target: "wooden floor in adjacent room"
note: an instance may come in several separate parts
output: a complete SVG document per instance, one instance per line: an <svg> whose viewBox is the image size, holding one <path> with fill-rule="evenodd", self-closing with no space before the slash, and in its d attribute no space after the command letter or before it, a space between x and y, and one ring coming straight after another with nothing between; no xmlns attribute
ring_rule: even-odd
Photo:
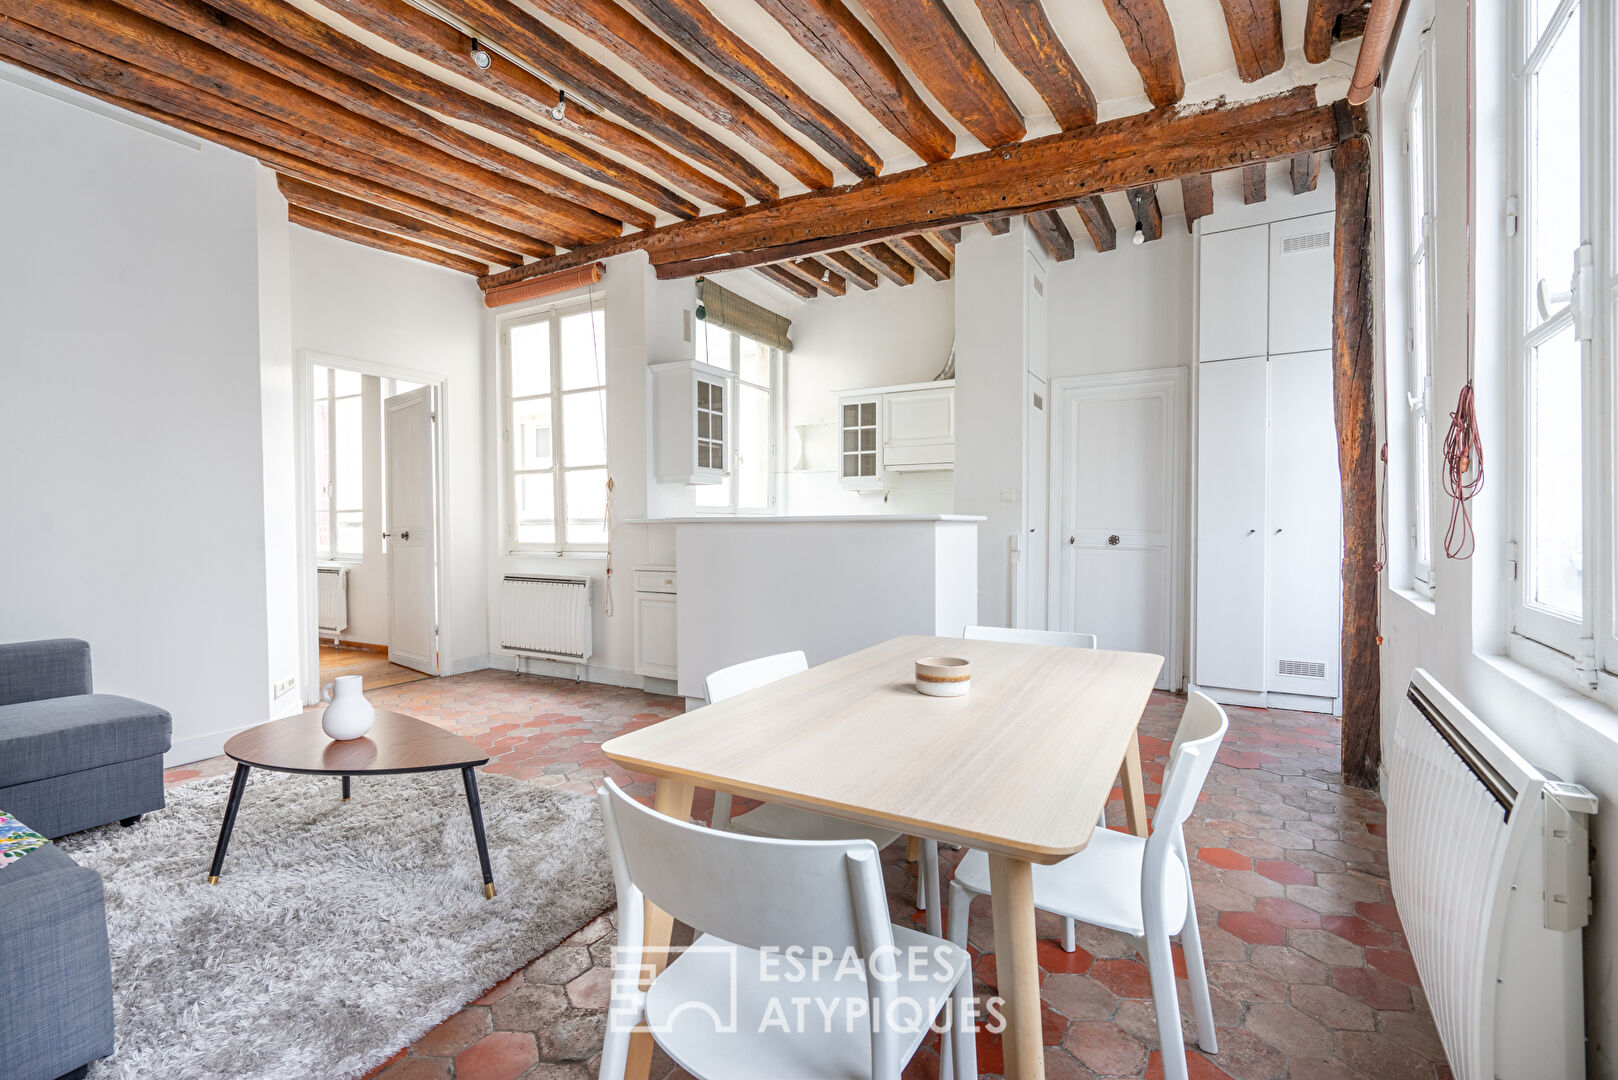
<svg viewBox="0 0 1618 1080"><path fill-rule="evenodd" d="M319 666L320 682L322 687L338 676L359 675L364 677L363 689L369 691L431 678L429 675L389 662L385 646L379 646L342 644L335 647L322 642L319 651Z"/></svg>

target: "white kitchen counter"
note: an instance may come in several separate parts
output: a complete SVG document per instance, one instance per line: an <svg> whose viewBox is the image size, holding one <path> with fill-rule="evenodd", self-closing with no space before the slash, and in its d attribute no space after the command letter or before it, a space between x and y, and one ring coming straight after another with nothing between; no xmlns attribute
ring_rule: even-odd
<svg viewBox="0 0 1618 1080"><path fill-rule="evenodd" d="M887 514L800 516L784 515L745 515L715 514L685 517L628 519L625 524L648 525L775 524L828 523L884 524L930 522L956 522L975 523L985 521L986 517L975 515L941 514L925 515Z"/></svg>

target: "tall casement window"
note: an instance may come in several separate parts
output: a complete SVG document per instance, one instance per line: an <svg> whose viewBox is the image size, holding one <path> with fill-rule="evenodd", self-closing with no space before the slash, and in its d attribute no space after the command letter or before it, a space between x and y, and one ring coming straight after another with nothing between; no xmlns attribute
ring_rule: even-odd
<svg viewBox="0 0 1618 1080"><path fill-rule="evenodd" d="M604 551L607 546L608 473L606 447L606 389L604 319L600 305L587 302L559 306L504 322L500 336L507 549L535 552Z"/></svg>
<svg viewBox="0 0 1618 1080"><path fill-rule="evenodd" d="M358 560L364 552L362 377L357 373L316 365L312 369L317 557L328 560Z"/></svg>
<svg viewBox="0 0 1618 1080"><path fill-rule="evenodd" d="M1614 202L1613 159L1614 22L1609 4L1577 0L1517 0L1513 71L1515 196L1506 220L1515 224L1513 242L1517 452L1515 503L1516 584L1511 653L1589 690L1613 679L1603 672L1618 671L1618 637L1615 633L1613 507L1607 494L1614 475L1613 331L1618 291L1613 265Z"/></svg>
<svg viewBox="0 0 1618 1080"><path fill-rule="evenodd" d="M745 513L768 513L774 505L775 455L777 442L774 393L781 361L780 352L769 345L705 322L700 323L699 342L704 362L734 374L734 425L733 452L730 472L721 483L695 487L696 507L706 511Z"/></svg>
<svg viewBox="0 0 1618 1080"><path fill-rule="evenodd" d="M1410 494L1410 561L1413 586L1431 595L1433 588L1432 530L1433 484L1433 279L1431 263L1434 212L1432 75L1430 39L1424 34L1407 98L1403 142L1406 208L1404 245L1407 295L1405 338L1408 385L1405 398L1410 412L1409 469Z"/></svg>

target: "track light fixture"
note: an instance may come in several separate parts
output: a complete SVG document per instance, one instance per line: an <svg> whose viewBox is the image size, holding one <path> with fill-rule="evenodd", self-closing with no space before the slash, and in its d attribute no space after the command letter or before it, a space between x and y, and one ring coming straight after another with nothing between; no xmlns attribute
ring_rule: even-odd
<svg viewBox="0 0 1618 1080"><path fill-rule="evenodd" d="M1146 242L1146 238L1143 226L1141 222L1137 221L1135 227L1132 241L1134 245L1138 246L1142 245Z"/></svg>
<svg viewBox="0 0 1618 1080"><path fill-rule="evenodd" d="M558 90L559 100L550 110L550 115L553 120L559 122L564 119L566 107L565 91Z"/></svg>
<svg viewBox="0 0 1618 1080"><path fill-rule="evenodd" d="M477 67L484 70L490 69L492 62L492 56L481 44L478 40L474 39L470 52L470 58Z"/></svg>

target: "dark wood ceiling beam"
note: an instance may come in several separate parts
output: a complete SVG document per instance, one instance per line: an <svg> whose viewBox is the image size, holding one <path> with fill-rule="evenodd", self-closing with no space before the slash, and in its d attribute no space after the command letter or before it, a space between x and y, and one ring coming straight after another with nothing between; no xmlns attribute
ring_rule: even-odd
<svg viewBox="0 0 1618 1080"><path fill-rule="evenodd" d="M852 93L877 121L929 164L952 157L956 139L950 128L934 113L876 37L841 0L757 0L759 4Z"/></svg>
<svg viewBox="0 0 1618 1080"><path fill-rule="evenodd" d="M1364 7L1364 0L1309 0L1304 21L1303 51L1306 60L1314 65L1330 59L1332 45L1339 36L1339 20L1346 12Z"/></svg>
<svg viewBox="0 0 1618 1080"><path fill-rule="evenodd" d="M486 272L488 265L440 249L304 208L293 203L288 209L289 220L295 224L341 239L384 251L435 264L449 269L476 276Z"/></svg>
<svg viewBox="0 0 1618 1080"><path fill-rule="evenodd" d="M910 284L914 281L915 271L914 266L886 243L880 242L846 249L848 253L894 284L902 287Z"/></svg>
<svg viewBox="0 0 1618 1080"><path fill-rule="evenodd" d="M1295 156L1290 163L1290 172L1293 195L1299 195L1316 190L1320 167L1320 156L1317 152Z"/></svg>
<svg viewBox="0 0 1618 1080"><path fill-rule="evenodd" d="M571 44L568 40L517 5L503 0L435 0L435 4L521 63L557 83L567 95L580 103L606 110L650 136L706 166L757 200L772 200L780 193L776 184L744 156L681 115L649 98L645 93Z"/></svg>
<svg viewBox="0 0 1618 1080"><path fill-rule="evenodd" d="M1092 90L1051 24L1043 3L1032 0L977 0L977 5L996 41L1007 57L1028 80L1050 108L1059 126L1065 130L1094 124L1097 118L1096 101Z"/></svg>
<svg viewBox="0 0 1618 1080"><path fill-rule="evenodd" d="M1267 201L1267 166L1263 163L1255 163L1243 166L1241 173L1244 205L1251 205Z"/></svg>
<svg viewBox="0 0 1618 1080"><path fill-rule="evenodd" d="M814 257L805 259L785 262L778 264L784 269L821 290L837 297L846 294L846 281L842 276Z"/></svg>
<svg viewBox="0 0 1618 1080"><path fill-rule="evenodd" d="M202 131L215 130L276 169L298 172L308 180L316 177L294 167L301 163L333 175L360 178L379 187L408 194L426 204L454 210L478 222L497 226L502 233L526 236L534 254L555 250L544 238L546 230L526 221L511 221L512 215L486 198L308 133L304 130L254 112L231 101L198 92L190 86L12 18L0 8L0 45L9 59L119 104L125 103L195 127ZM523 251L509 241L504 246Z"/></svg>
<svg viewBox="0 0 1618 1080"><path fill-rule="evenodd" d="M1026 220L1041 248L1056 262L1070 261L1075 256L1075 246L1073 237L1056 210L1046 210L1027 215Z"/></svg>
<svg viewBox="0 0 1618 1080"><path fill-rule="evenodd" d="M914 266L935 281L947 280L951 276L952 266L951 260L922 234L894 237L888 241L889 245Z"/></svg>
<svg viewBox="0 0 1618 1080"><path fill-rule="evenodd" d="M1158 240L1162 235L1162 215L1155 185L1146 185L1129 189L1126 193L1135 222L1140 228L1146 242Z"/></svg>
<svg viewBox="0 0 1618 1080"><path fill-rule="evenodd" d="M730 132L772 160L812 190L831 185L833 177L829 168L734 92L613 0L532 0L537 7L608 48L658 88Z"/></svg>
<svg viewBox="0 0 1618 1080"><path fill-rule="evenodd" d="M929 234L932 240L953 259L954 251L962 236L962 229L957 226L935 231Z"/></svg>
<svg viewBox="0 0 1618 1080"><path fill-rule="evenodd" d="M693 273L752 265L874 243L898 236L1070 205L1087 196L1280 159L1333 146L1368 127L1365 112L1340 101L1317 106L1314 86L1304 86L1262 99L1180 112L1165 110L1135 115L825 191L811 192L763 205L677 223L525 267L491 276L484 284L491 287L632 250L647 250L653 264L681 262Z"/></svg>
<svg viewBox="0 0 1618 1080"><path fill-rule="evenodd" d="M824 257L837 267L839 272L848 280L863 290L877 289L879 279L876 271L866 265L848 251L832 251Z"/></svg>
<svg viewBox="0 0 1618 1080"><path fill-rule="evenodd" d="M1180 180L1187 231L1191 232L1196 220L1212 213L1214 206L1212 179L1211 175L1204 174L1196 176L1185 177Z"/></svg>
<svg viewBox="0 0 1618 1080"><path fill-rule="evenodd" d="M1179 60L1174 32L1163 0L1103 0L1103 4L1118 31L1126 51L1141 77L1146 96L1155 107L1166 107L1177 103L1184 96L1185 80Z"/></svg>
<svg viewBox="0 0 1618 1080"><path fill-rule="evenodd" d="M510 102L539 115L542 121L621 155L690 196L726 210L745 205L745 196L644 136L585 107L565 108L560 121L550 116L550 110L562 100L557 90L519 65L486 47L491 65L482 69L470 59L475 39L445 21L424 12L404 0L325 0L327 6L363 29L456 74L491 89Z"/></svg>
<svg viewBox="0 0 1618 1080"><path fill-rule="evenodd" d="M1005 235L1010 231L1011 221L1009 217L984 219L983 223L991 235L998 236Z"/></svg>
<svg viewBox="0 0 1618 1080"><path fill-rule="evenodd" d="M809 285L796 276L774 265L762 265L752 269L774 284L804 299L815 299L819 291L816 287Z"/></svg>
<svg viewBox="0 0 1618 1080"><path fill-rule="evenodd" d="M862 6L900 58L945 109L985 146L991 148L1020 141L1027 132L1021 114L942 0L863 0Z"/></svg>
<svg viewBox="0 0 1618 1080"><path fill-rule="evenodd" d="M521 265L522 255L485 244L473 237L329 190L284 174L277 174L277 184L284 198L291 204L369 228L439 247L483 263L510 266Z"/></svg>
<svg viewBox="0 0 1618 1080"><path fill-rule="evenodd" d="M1252 82L1280 70L1285 60L1281 24L1280 0L1221 0L1238 74L1243 82Z"/></svg>
<svg viewBox="0 0 1618 1080"><path fill-rule="evenodd" d="M796 84L774 64L713 16L699 0L626 0L634 10L702 64L769 108L791 127L859 177L866 178L879 174L883 163L874 149L839 117Z"/></svg>
<svg viewBox="0 0 1618 1080"><path fill-rule="evenodd" d="M222 0L210 6L197 0L116 0L120 5L196 39L345 108L495 172L639 228L651 228L656 217L641 208L505 150L439 119L427 110L500 132L600 183L610 184L678 216L695 216L699 207L638 173L493 104L457 90L378 53L280 0Z"/></svg>
<svg viewBox="0 0 1618 1080"><path fill-rule="evenodd" d="M195 97L243 106L259 116L281 122L310 137L458 189L500 208L499 223L574 246L621 236L619 222L507 178L340 107L322 97L271 76L253 66L105 0L79 0L71 4L39 4L24 0L0 0L0 13L187 86Z"/></svg>
<svg viewBox="0 0 1618 1080"><path fill-rule="evenodd" d="M1116 225L1103 199L1099 196L1091 196L1075 202L1075 207L1097 251L1102 252L1113 251L1116 246Z"/></svg>

